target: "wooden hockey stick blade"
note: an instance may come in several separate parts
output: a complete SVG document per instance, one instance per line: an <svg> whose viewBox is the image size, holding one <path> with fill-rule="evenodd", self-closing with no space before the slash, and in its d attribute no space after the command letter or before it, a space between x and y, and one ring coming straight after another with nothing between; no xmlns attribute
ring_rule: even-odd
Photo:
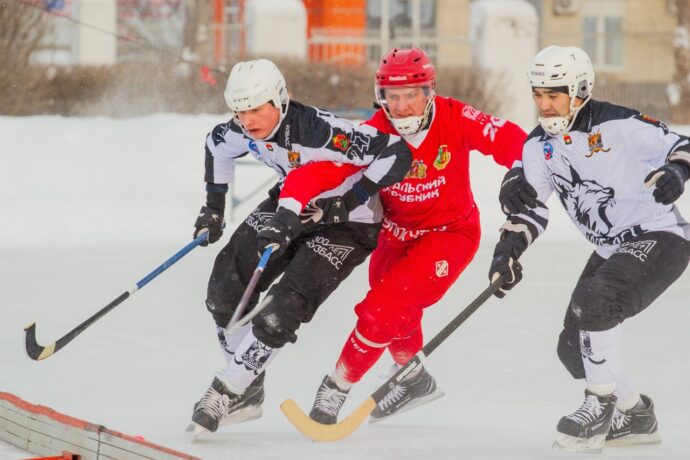
<svg viewBox="0 0 690 460"><path fill-rule="evenodd" d="M34 360L42 360L52 355L55 351L56 343L52 343L47 346L41 346L37 343L35 333L36 323L33 322L25 327L25 350L29 357Z"/></svg>
<svg viewBox="0 0 690 460"><path fill-rule="evenodd" d="M346 437L355 431L371 413L376 406L375 400L370 396L356 409L347 417L340 422L329 425L316 422L303 412L294 400L290 399L284 401L280 406L282 411L295 428L314 441L325 442L332 442L340 440Z"/></svg>

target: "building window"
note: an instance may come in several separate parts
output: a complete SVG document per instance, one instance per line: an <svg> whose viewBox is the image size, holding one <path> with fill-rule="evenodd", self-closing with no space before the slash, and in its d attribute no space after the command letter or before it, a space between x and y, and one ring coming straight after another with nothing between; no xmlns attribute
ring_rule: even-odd
<svg viewBox="0 0 690 460"><path fill-rule="evenodd" d="M583 18L583 47L590 57L594 66L600 68L623 68L623 42L622 17L618 16L588 16Z"/></svg>

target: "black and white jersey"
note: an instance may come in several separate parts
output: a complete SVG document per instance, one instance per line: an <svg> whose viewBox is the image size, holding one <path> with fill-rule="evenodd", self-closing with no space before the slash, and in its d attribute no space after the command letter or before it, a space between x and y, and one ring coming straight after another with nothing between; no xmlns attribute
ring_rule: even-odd
<svg viewBox="0 0 690 460"><path fill-rule="evenodd" d="M411 158L408 147L400 137L382 133L367 125L357 125L348 120L339 118L328 112L290 100L288 112L273 137L263 141L254 140L246 136L235 119L218 125L207 135L206 148L205 179L208 184L227 184L234 180L236 159L248 154L275 170L282 181L294 169L313 161L330 161L338 163L347 163L367 167L349 177L338 187L323 193L319 197L342 195L364 176L380 188L394 184L403 178L408 171ZM350 220L360 222L379 222L383 216L378 194L374 194L366 205L360 206L350 213ZM287 207L298 213L302 209L293 209L288 203Z"/></svg>
<svg viewBox="0 0 690 460"><path fill-rule="evenodd" d="M690 151L690 139L672 132L662 123L636 111L607 103L590 100L580 112L573 127L569 133L553 137L547 135L540 126L528 136L523 149L523 162L526 178L538 192L538 199L542 205L555 192L570 218L586 239L597 246L596 252L607 259L622 242L649 231L666 231L690 239L689 227L674 205L663 205L655 201L652 188L646 186L643 181L649 173L665 164L669 155L677 150ZM548 207L540 205L534 212L508 217L513 225L527 226L533 239L544 231L548 220Z"/></svg>

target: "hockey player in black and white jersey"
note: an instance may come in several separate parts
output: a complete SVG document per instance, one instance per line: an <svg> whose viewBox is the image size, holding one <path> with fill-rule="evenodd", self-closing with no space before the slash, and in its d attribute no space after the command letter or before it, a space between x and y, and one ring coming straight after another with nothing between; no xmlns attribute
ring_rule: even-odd
<svg viewBox="0 0 690 460"><path fill-rule="evenodd" d="M214 376L210 387L195 405L192 418L197 432L216 431L221 421L236 422L260 416L264 393L264 371L285 344L296 341L298 326L311 320L317 309L357 265L361 264L375 247L382 214L377 191L402 179L411 165L411 155L405 143L398 137L381 133L369 126L359 126L318 109L289 100L284 78L273 62L262 59L238 63L231 69L224 97L234 117L216 127L207 135L205 169L207 200L196 221L194 236L207 229L210 243L218 241L223 232L223 214L228 183L234 180L236 159L248 153L277 172L280 182L235 231L216 259L208 285L206 305L215 322L218 336L228 366ZM331 189L318 196L317 207L340 209L344 214L340 224L334 219L304 228L299 215L308 200L280 190L285 178L293 172L299 177L299 166L314 161L326 161L361 166L361 170L343 182L340 174ZM248 323L226 335L226 328L259 260L259 254L270 246L275 248L245 311L249 312L257 305L261 292L269 289L262 303L263 310ZM309 177L300 177L299 184Z"/></svg>
<svg viewBox="0 0 690 460"><path fill-rule="evenodd" d="M524 213L509 214L491 264L489 279L503 275L506 281L497 295L501 297L522 278L519 256L546 229L549 213L544 203L554 191L574 224L595 248L580 277L568 305L557 349L558 357L574 378L586 380L585 399L580 408L559 420L554 447L577 451L602 449L605 444L656 444L661 440L651 398L638 392L622 361L623 322L646 308L684 272L690 259L690 229L673 203L681 194L690 174L690 139L669 131L663 124L634 110L591 99L595 74L588 56L580 48L551 46L538 53L531 64L528 74L534 100L540 114L538 127L528 136L523 149L523 165L525 177L538 193L538 207Z"/></svg>

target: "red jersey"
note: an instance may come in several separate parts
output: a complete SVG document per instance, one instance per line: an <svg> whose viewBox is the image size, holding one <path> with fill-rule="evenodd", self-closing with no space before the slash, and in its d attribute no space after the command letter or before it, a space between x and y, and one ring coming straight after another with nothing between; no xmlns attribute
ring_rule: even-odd
<svg viewBox="0 0 690 460"><path fill-rule="evenodd" d="M389 237L402 241L407 241L429 231L442 230L461 222L473 212L475 205L469 179L469 152L476 149L485 155L492 155L497 163L508 167L521 158L523 144L527 135L523 130L513 123L483 113L455 99L436 96L432 122L428 129L406 139L413 156L413 163L404 180L380 191L384 212L384 229ZM367 123L386 133L396 133L384 111L380 108Z"/></svg>
<svg viewBox="0 0 690 460"><path fill-rule="evenodd" d="M406 139L413 156L412 165L404 180L380 191L384 212L383 230L389 239L408 242L429 231L441 231L457 227L476 210L469 177L469 152L476 149L485 155L492 155L497 163L509 168L517 160L521 159L522 147L527 135L520 127L508 121L485 114L455 99L436 96L430 127ZM361 168L353 165L339 165L329 162L315 162L303 166L288 176L281 193L281 199L291 198L296 199L304 205L311 198L326 190L330 189ZM366 123L385 133L397 134L381 108Z"/></svg>

